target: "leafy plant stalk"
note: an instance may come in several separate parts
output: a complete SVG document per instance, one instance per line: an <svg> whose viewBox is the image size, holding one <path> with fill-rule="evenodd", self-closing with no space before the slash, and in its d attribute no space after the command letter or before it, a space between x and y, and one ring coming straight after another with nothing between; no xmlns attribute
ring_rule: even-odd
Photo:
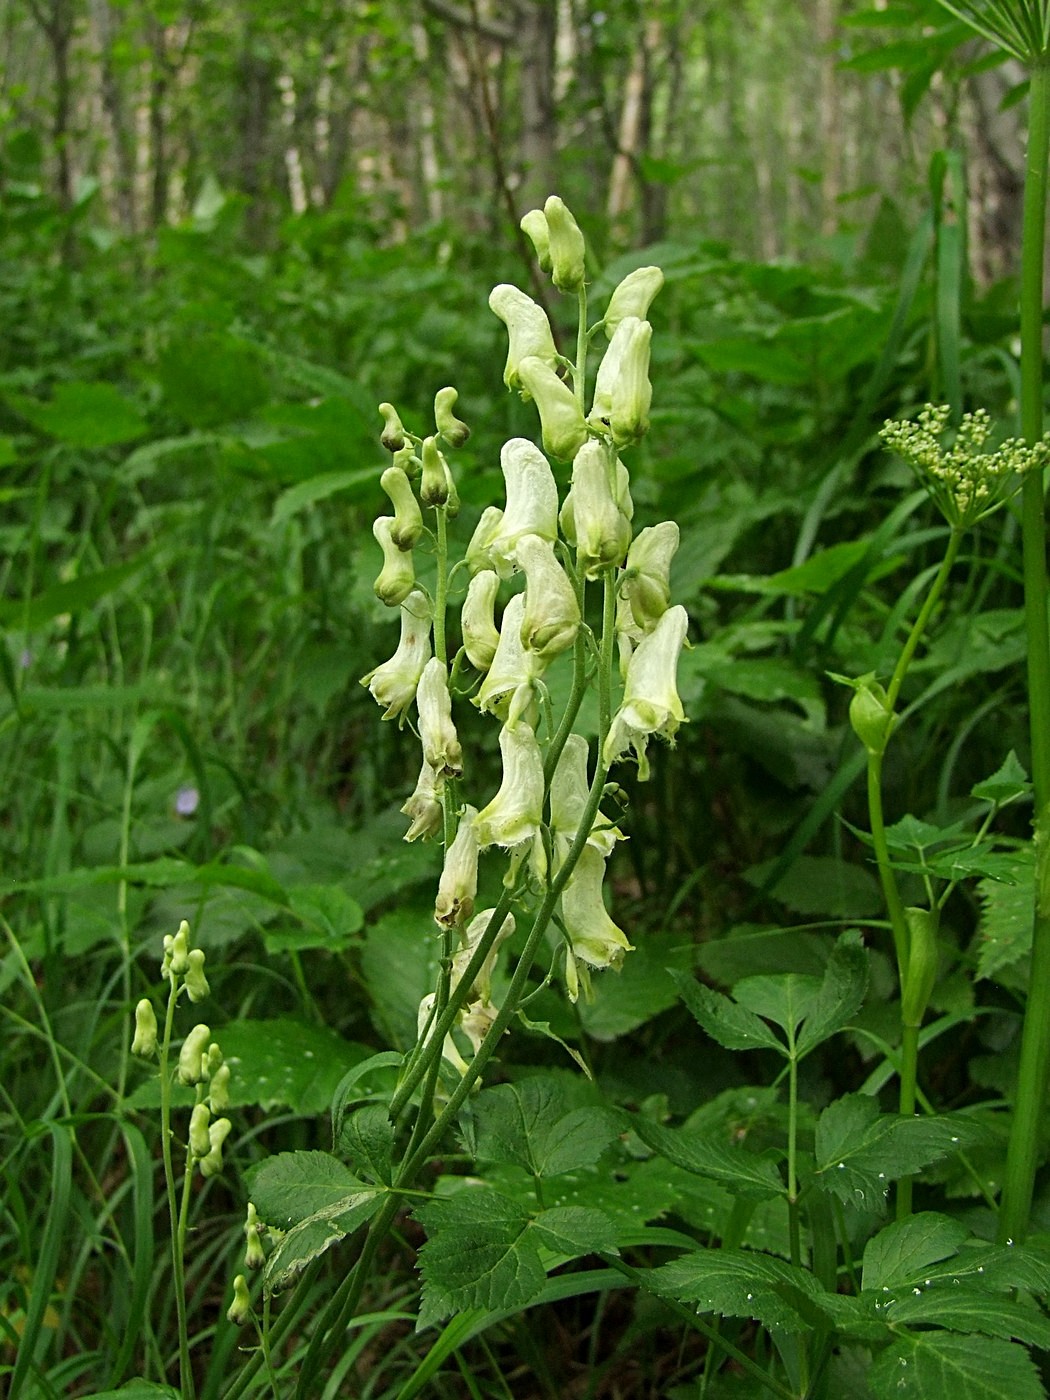
<svg viewBox="0 0 1050 1400"><path fill-rule="evenodd" d="M158 1048L162 1154L172 1247L172 1264L179 1348L180 1389L185 1397L192 1400L195 1393L190 1356L185 1290L184 1253L187 1193L184 1189L182 1211L177 1201L175 1177L172 1153L171 1106L171 1075L169 1069L169 1056L178 988L176 980L171 978L163 1031ZM187 1180L191 1168L187 1164Z"/></svg>

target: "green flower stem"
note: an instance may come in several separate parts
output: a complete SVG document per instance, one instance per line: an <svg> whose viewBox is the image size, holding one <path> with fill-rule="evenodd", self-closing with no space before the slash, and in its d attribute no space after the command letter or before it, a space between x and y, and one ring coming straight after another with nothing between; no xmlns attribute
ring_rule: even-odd
<svg viewBox="0 0 1050 1400"><path fill-rule="evenodd" d="M899 657L887 691L888 708L893 709L908 668L958 555L963 539L963 531L954 526L951 530L945 555Z"/></svg>
<svg viewBox="0 0 1050 1400"><path fill-rule="evenodd" d="M190 1357L185 1294L184 1253L185 1234L177 1201L171 1143L171 1078L169 1070L169 1055L178 992L177 979L172 975L170 985L163 1035L160 1042L158 1056L160 1080L161 1143L172 1246L172 1261L179 1349L180 1391L187 1400L193 1400L195 1393Z"/></svg>
<svg viewBox="0 0 1050 1400"><path fill-rule="evenodd" d="M867 795L870 826L875 857L887 911L889 915L899 976L902 984L907 971L908 946L909 936L902 901L890 858L883 811L881 780L884 754L869 752L867 763Z"/></svg>
<svg viewBox="0 0 1050 1400"><path fill-rule="evenodd" d="M791 1263L800 1268L802 1263L801 1254L800 1221L798 1198L797 1163L798 1091L798 1063L795 1055L794 1036L792 1032L789 1037L789 1095L788 1118L788 1192L789 1232Z"/></svg>
<svg viewBox="0 0 1050 1400"><path fill-rule="evenodd" d="M435 592L433 630L435 655L447 666L446 617L447 606L448 582L447 507L439 506L435 508L436 520L436 588Z"/></svg>
<svg viewBox="0 0 1050 1400"><path fill-rule="evenodd" d="M599 671L599 721L598 752L602 753L611 724L612 679L614 658L616 601L617 586L615 566L609 566L602 571L603 585L603 619Z"/></svg>
<svg viewBox="0 0 1050 1400"><path fill-rule="evenodd" d="M589 338L587 330L587 297L585 285L581 285L578 291L578 326L576 359L573 378L575 395L581 410L586 414L586 373Z"/></svg>
<svg viewBox="0 0 1050 1400"><path fill-rule="evenodd" d="M917 1070L920 1026L902 1024L901 1049L899 1110L902 1115L913 1116L916 1108ZM912 1195L913 1177L906 1176L899 1179L896 1189L896 1215L898 1220L908 1219L912 1210Z"/></svg>
<svg viewBox="0 0 1050 1400"><path fill-rule="evenodd" d="M1036 892L1029 994L1022 1036L1018 1089L1012 1120L999 1222L999 1239L1023 1240L1027 1231L1050 1066L1050 902L1047 897L1050 830L1050 645L1048 638L1044 472L1033 470L1025 475L1022 490L1022 529L1032 776L1035 814ZM1048 152L1050 148L1050 68L1045 54L1031 64L1029 126L1023 216L1020 324L1021 328L1021 428L1027 444L1040 441L1043 431L1043 288Z"/></svg>

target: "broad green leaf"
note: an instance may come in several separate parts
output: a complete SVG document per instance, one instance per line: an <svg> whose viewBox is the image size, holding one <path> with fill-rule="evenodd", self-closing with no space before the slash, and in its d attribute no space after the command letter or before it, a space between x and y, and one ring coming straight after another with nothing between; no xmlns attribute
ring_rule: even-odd
<svg viewBox="0 0 1050 1400"><path fill-rule="evenodd" d="M991 777L974 785L971 790L971 795L979 799L988 801L1001 806L1029 795L1031 791L1031 785L1026 772L1017 757L1015 751L1011 750L1001 766Z"/></svg>
<svg viewBox="0 0 1050 1400"><path fill-rule="evenodd" d="M342 950L350 944L363 925L364 915L360 905L338 885L306 885L289 887L288 900L291 911L300 922L293 926L285 924L276 929L267 929L263 935L267 951L271 953L291 949L325 948L334 951Z"/></svg>
<svg viewBox="0 0 1050 1400"><path fill-rule="evenodd" d="M840 918L861 919L877 915L882 909L881 895L876 878L863 867L834 857L800 856L793 862L779 881L768 892L779 902L795 913ZM748 869L744 878L755 888L764 888L765 882L777 862L769 861Z"/></svg>
<svg viewBox="0 0 1050 1400"><path fill-rule="evenodd" d="M515 1083L500 1085L483 1091L472 1107L470 1130L472 1153L482 1160L511 1163L522 1167L533 1176L552 1176L595 1164L619 1132L615 1116L599 1107L584 1107L566 1112L566 1095L558 1080L538 1076Z"/></svg>
<svg viewBox="0 0 1050 1400"><path fill-rule="evenodd" d="M773 976L757 976L745 978L733 988L734 1000L749 1011L775 1023L791 1036L804 1018L808 1016L821 986L819 979L795 973L786 973Z"/></svg>
<svg viewBox="0 0 1050 1400"><path fill-rule="evenodd" d="M366 1105L342 1121L339 1139L340 1150L344 1152L352 1166L367 1179L385 1185L390 1185L394 1138L394 1129L384 1105Z"/></svg>
<svg viewBox="0 0 1050 1400"><path fill-rule="evenodd" d="M135 1379L127 1382L118 1389L111 1389L100 1392L94 1392L85 1400L158 1400L158 1397L166 1397L170 1400L181 1400L180 1393L168 1386L139 1379Z"/></svg>
<svg viewBox="0 0 1050 1400"><path fill-rule="evenodd" d="M377 491L381 468L377 466L328 472L297 483L283 492L275 503L270 523L272 527L278 527L286 523L293 515L326 499L337 493L361 487L370 487Z"/></svg>
<svg viewBox="0 0 1050 1400"><path fill-rule="evenodd" d="M329 1248L352 1234L377 1212L385 1194L373 1187L364 1188L332 1202L321 1210L296 1224L280 1239L265 1265L264 1284L267 1294L280 1292L292 1284L305 1266ZM325 1155L321 1154L294 1154L299 1155Z"/></svg>
<svg viewBox="0 0 1050 1400"><path fill-rule="evenodd" d="M833 948L817 995L810 1008L797 1040L796 1053L800 1058L848 1024L859 1012L866 994L868 978L868 955L858 930L848 930L839 937Z"/></svg>
<svg viewBox="0 0 1050 1400"><path fill-rule="evenodd" d="M268 1224L285 1229L325 1210L340 1206L351 1195L373 1189L355 1175L352 1170L330 1154L319 1151L294 1151L278 1153L265 1159L247 1172L249 1195L256 1207L259 1217Z"/></svg>
<svg viewBox="0 0 1050 1400"><path fill-rule="evenodd" d="M71 446L89 450L99 449L135 440L146 432L146 422L139 408L109 383L96 381L74 381L57 384L50 402L36 402L20 397L14 403L20 413L43 432Z"/></svg>
<svg viewBox="0 0 1050 1400"><path fill-rule="evenodd" d="M700 944L695 953L697 963L703 972L719 983L731 986L746 976L759 973L800 972L822 976L827 960L827 939L815 933L788 928L773 928L744 924L730 929L726 936Z"/></svg>
<svg viewBox="0 0 1050 1400"><path fill-rule="evenodd" d="M783 1194L784 1186L773 1159L765 1155L759 1156L742 1148L729 1147L710 1135L692 1132L687 1129L671 1129L635 1114L624 1116L629 1125L648 1146L674 1164L698 1175L728 1185L737 1196L755 1200L772 1199Z"/></svg>
<svg viewBox="0 0 1050 1400"><path fill-rule="evenodd" d="M103 598L119 590L140 572L153 557L153 549L143 551L130 561L101 569L55 584L32 596L27 602L10 599L0 601L0 627L24 626L30 630L38 628L57 616L82 612L93 608Z"/></svg>
<svg viewBox="0 0 1050 1400"><path fill-rule="evenodd" d="M971 1283L954 1286L945 1280L936 1285L909 1290L895 1300L892 1316L895 1325L908 1324L931 1325L962 1333L979 1333L1050 1350L1050 1320L1031 1303L1005 1295L996 1295Z"/></svg>
<svg viewBox="0 0 1050 1400"><path fill-rule="evenodd" d="M362 956L362 968L367 988L372 999L375 1017L389 1044L407 1049L415 1043L418 1031L417 1017L420 1000L434 987L440 953L440 941L435 938L432 906L423 908L406 903L382 917L367 928Z"/></svg>
<svg viewBox="0 0 1050 1400"><path fill-rule="evenodd" d="M932 1212L922 1212L903 1221L890 1223L868 1242L863 1255L862 1287L866 1290L911 1286L920 1281L929 1265L955 1255L970 1231L958 1221Z"/></svg>
<svg viewBox="0 0 1050 1400"><path fill-rule="evenodd" d="M684 1002L702 1028L715 1040L727 1049L736 1050L766 1048L775 1050L782 1055L786 1052L783 1044L757 1015L683 973L675 971L672 975Z"/></svg>
<svg viewBox="0 0 1050 1400"><path fill-rule="evenodd" d="M400 1053L390 1051L368 1056L354 1065L343 1075L332 1094L330 1110L333 1142L337 1151L342 1151L341 1134L347 1115L354 1106L376 1098L388 1099L393 1093L404 1058Z"/></svg>
<svg viewBox="0 0 1050 1400"><path fill-rule="evenodd" d="M755 1319L767 1327L790 1332L804 1332L812 1323L823 1291L812 1274L785 1261L756 1251L717 1248L696 1250L657 1268L651 1277L654 1290L695 1306L697 1311L722 1315Z"/></svg>
<svg viewBox="0 0 1050 1400"><path fill-rule="evenodd" d="M867 1379L877 1400L943 1400L950 1395L954 1400L1042 1400L1045 1395L1036 1367L1021 1346L993 1338L940 1331L909 1332L875 1358Z"/></svg>

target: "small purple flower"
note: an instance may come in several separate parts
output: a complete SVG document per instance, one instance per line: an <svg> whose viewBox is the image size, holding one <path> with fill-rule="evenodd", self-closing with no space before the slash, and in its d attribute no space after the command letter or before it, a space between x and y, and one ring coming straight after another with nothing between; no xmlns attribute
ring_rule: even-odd
<svg viewBox="0 0 1050 1400"><path fill-rule="evenodd" d="M175 810L178 815L186 817L191 816L195 813L199 805L200 799L199 791L194 786L184 786L179 789L175 801Z"/></svg>
<svg viewBox="0 0 1050 1400"><path fill-rule="evenodd" d="M32 664L34 659L31 651L27 648L23 648L19 654L18 663L21 670L28 670Z"/></svg>

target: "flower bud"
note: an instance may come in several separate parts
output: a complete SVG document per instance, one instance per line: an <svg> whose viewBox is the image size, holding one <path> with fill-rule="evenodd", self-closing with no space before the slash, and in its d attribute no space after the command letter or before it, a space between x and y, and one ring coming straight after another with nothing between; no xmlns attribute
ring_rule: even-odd
<svg viewBox="0 0 1050 1400"><path fill-rule="evenodd" d="M189 967L190 929L187 921L183 920L173 940L170 950L170 972L176 976L183 976Z"/></svg>
<svg viewBox="0 0 1050 1400"><path fill-rule="evenodd" d="M566 497L560 516L563 534L576 549L580 566L588 577L595 578L603 567L622 564L630 542L631 531L629 519L620 508L616 498L618 471L621 465L618 458L611 463L603 443L590 439L577 452L573 465L571 489Z"/></svg>
<svg viewBox="0 0 1050 1400"><path fill-rule="evenodd" d="M420 489L420 498L424 504L433 507L445 506L449 502L451 478L445 458L438 448L436 438L432 436L424 439L422 446L422 461L423 465Z"/></svg>
<svg viewBox="0 0 1050 1400"><path fill-rule="evenodd" d="M473 702L483 712L494 712L508 724L513 725L528 711L535 698L535 682L547 665L537 653L527 651L521 641L521 631L525 608L524 594L514 594L504 610L496 652L491 665Z"/></svg>
<svg viewBox="0 0 1050 1400"><path fill-rule="evenodd" d="M508 388L520 390L519 365L525 357L535 357L552 367L557 363L557 352L547 314L537 303L518 288L509 284L501 284L492 289L488 301L492 311L507 327L509 344L503 379Z"/></svg>
<svg viewBox="0 0 1050 1400"><path fill-rule="evenodd" d="M473 956L488 928L495 910L490 908L481 912L474 917L461 935L461 945L453 957L451 976L451 986L454 990L459 984ZM514 932L515 920L513 914L507 914L471 986L471 994L485 1004L491 1000L491 980L500 947Z"/></svg>
<svg viewBox="0 0 1050 1400"><path fill-rule="evenodd" d="M552 279L558 290L565 292L576 291L583 286L585 277L585 245L583 235L571 213L559 197L552 195L545 201L544 212L548 230L549 248L552 267Z"/></svg>
<svg viewBox="0 0 1050 1400"><path fill-rule="evenodd" d="M210 1111L208 1105L202 1102L195 1105L191 1114L189 1129L189 1147L194 1158L201 1158L207 1155L210 1149L209 1131Z"/></svg>
<svg viewBox="0 0 1050 1400"><path fill-rule="evenodd" d="M230 1104L229 1084L231 1076L231 1070L229 1064L223 1063L216 1068L210 1077L208 1100L212 1113L222 1113Z"/></svg>
<svg viewBox="0 0 1050 1400"><path fill-rule="evenodd" d="M676 687L676 668L688 626L688 616L684 607L679 605L667 610L650 633L642 638L628 665L623 700L612 722L603 751L604 762L611 766L629 746L636 753L640 780L645 781L650 773L645 749L650 735L656 734L671 741L679 725L685 718Z"/></svg>
<svg viewBox="0 0 1050 1400"><path fill-rule="evenodd" d="M536 535L553 543L558 536L558 490L548 461L532 442L523 438L512 438L501 448L501 466L505 481L506 506L497 523L494 515L488 518L494 525L484 541L475 547L476 571L478 567L493 567L502 578L508 578L517 567L516 550L518 539L527 534ZM471 546L478 538L481 528L480 522Z"/></svg>
<svg viewBox="0 0 1050 1400"><path fill-rule="evenodd" d="M185 987L190 1001L194 1003L200 1002L210 994L210 990L204 970L205 954L203 949L196 948L190 950L188 954L188 966L184 976Z"/></svg>
<svg viewBox="0 0 1050 1400"><path fill-rule="evenodd" d="M445 777L459 777L462 772L462 751L451 715L451 700L448 688L447 668L439 658L433 657L423 669L417 689L417 705L419 732L422 743L424 758L438 776Z"/></svg>
<svg viewBox="0 0 1050 1400"><path fill-rule="evenodd" d="M253 1271L261 1267L265 1262L265 1252L261 1242L261 1231L266 1228L258 1219L256 1209L253 1203L249 1201L247 1208L247 1214L245 1223L243 1227L246 1239L245 1262L246 1268Z"/></svg>
<svg viewBox="0 0 1050 1400"><path fill-rule="evenodd" d="M511 728L506 726L500 731L499 742L503 765L502 783L496 795L477 816L475 823L476 838L482 848L496 845L508 849L533 841L539 834L542 818L544 791L543 759L534 731L527 723L521 722Z"/></svg>
<svg viewBox="0 0 1050 1400"><path fill-rule="evenodd" d="M555 557L553 544L537 536L529 534L521 537L516 548L517 559L526 576L525 605L521 628L522 647L537 654L547 663L574 643L581 619L579 603L572 584Z"/></svg>
<svg viewBox="0 0 1050 1400"><path fill-rule="evenodd" d="M446 850L434 911L435 922L445 927L457 927L472 916L477 889L479 845L474 823L478 811L470 805L464 807L455 838Z"/></svg>
<svg viewBox="0 0 1050 1400"><path fill-rule="evenodd" d="M546 217L542 210L534 209L527 212L520 221L520 227L532 243L541 271L550 274L552 267L549 230Z"/></svg>
<svg viewBox="0 0 1050 1400"><path fill-rule="evenodd" d="M562 916L574 956L594 968L619 968L626 952L633 949L626 936L610 917L605 907L602 892L606 861L595 848L588 844L584 847L562 894Z"/></svg>
<svg viewBox="0 0 1050 1400"><path fill-rule="evenodd" d="M211 1032L206 1024L198 1024L188 1034L181 1048L178 1063L178 1078L181 1083L187 1085L195 1085L203 1079L202 1063L207 1053L207 1047Z"/></svg>
<svg viewBox="0 0 1050 1400"><path fill-rule="evenodd" d="M598 370L589 421L594 425L609 428L616 446L625 446L637 440L648 431L652 390L649 378L649 363L652 326L636 317L625 317L618 326Z"/></svg>
<svg viewBox="0 0 1050 1400"><path fill-rule="evenodd" d="M135 1011L135 1030L130 1053L149 1058L156 1052L158 1035L158 1025L153 1006L148 998L143 998L137 1003Z"/></svg>
<svg viewBox="0 0 1050 1400"><path fill-rule="evenodd" d="M519 367L519 375L530 396L534 399L540 415L543 448L548 454L561 460L571 460L587 439L587 429L581 408L572 390L551 367L535 357L525 357Z"/></svg>
<svg viewBox="0 0 1050 1400"><path fill-rule="evenodd" d="M629 316L645 320L652 302L664 284L664 274L658 266L648 266L636 269L625 277L618 285L611 296L604 319L604 328L607 336L611 338L622 321Z"/></svg>
<svg viewBox="0 0 1050 1400"><path fill-rule="evenodd" d="M249 1320L251 1309L250 1297L245 1275L237 1275L234 1281L234 1299L226 1314L227 1319L232 1325L241 1326Z"/></svg>
<svg viewBox="0 0 1050 1400"><path fill-rule="evenodd" d="M404 815L411 817L411 824L403 839L409 843L421 838L427 839L441 834L443 827L443 811L440 796L440 786L442 782L424 759L415 790L400 809Z"/></svg>
<svg viewBox="0 0 1050 1400"><path fill-rule="evenodd" d="M901 1011L902 1024L911 1027L920 1027L936 982L939 957L938 939L939 910L919 907L909 907L904 910L909 937L907 965L902 980Z"/></svg>
<svg viewBox="0 0 1050 1400"><path fill-rule="evenodd" d="M406 445L406 437L404 429L398 414L394 407L388 403L381 403L378 410L384 419L384 427L381 437L381 443L386 450L392 453L402 450Z"/></svg>
<svg viewBox="0 0 1050 1400"><path fill-rule="evenodd" d="M411 550L419 540L423 531L422 514L408 477L400 466L390 466L383 473L380 479L381 487L390 500L395 512L390 530L390 538L401 551Z"/></svg>
<svg viewBox="0 0 1050 1400"><path fill-rule="evenodd" d="M416 454L414 446L410 442L393 454L392 466L401 470L411 480L419 476L422 468L422 462Z"/></svg>
<svg viewBox="0 0 1050 1400"><path fill-rule="evenodd" d="M471 435L468 426L454 415L453 409L458 397L458 391L450 386L437 391L434 408L436 426L440 436L453 448L460 448Z"/></svg>
<svg viewBox="0 0 1050 1400"><path fill-rule="evenodd" d="M382 569L374 584L374 590L378 598L389 606L400 606L416 584L411 553L402 551L393 540L391 532L395 522L395 517L380 516L373 524L373 534L383 551L384 561Z"/></svg>
<svg viewBox="0 0 1050 1400"><path fill-rule="evenodd" d="M200 1170L203 1177L207 1178L219 1174L223 1167L222 1146L233 1126L228 1118L219 1118L210 1123L208 1130L210 1148L200 1161Z"/></svg>
<svg viewBox="0 0 1050 1400"><path fill-rule="evenodd" d="M414 701L420 676L431 655L431 606L425 594L420 589L413 589L402 602L400 611L401 633L398 648L391 658L365 675L361 681L380 705L385 707L383 720L403 716Z"/></svg>
<svg viewBox="0 0 1050 1400"><path fill-rule="evenodd" d="M873 756L884 754L895 719L894 712L889 708L886 690L871 676L858 681L849 708L849 717L851 726L869 754Z"/></svg>
<svg viewBox="0 0 1050 1400"><path fill-rule="evenodd" d="M464 648L471 663L477 670L484 672L491 666L499 640L499 633L494 620L494 607L500 580L498 574L490 569L483 569L474 575L469 585L461 612L461 628Z"/></svg>

